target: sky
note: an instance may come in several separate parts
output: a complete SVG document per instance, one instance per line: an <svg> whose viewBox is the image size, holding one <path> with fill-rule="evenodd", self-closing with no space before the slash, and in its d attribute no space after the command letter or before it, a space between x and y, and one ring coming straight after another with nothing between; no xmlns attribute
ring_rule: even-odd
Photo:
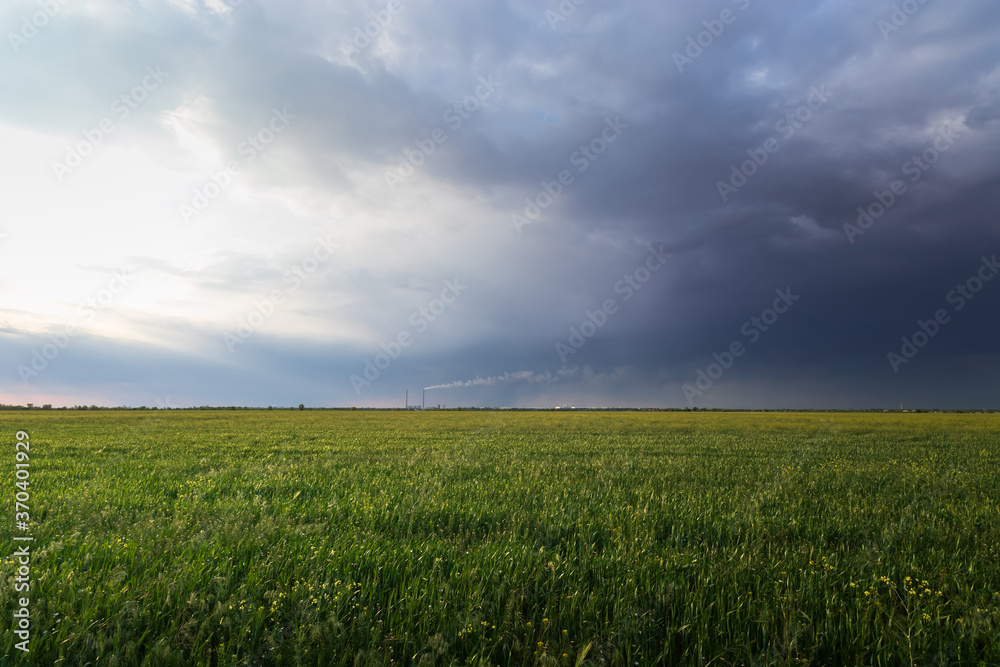
<svg viewBox="0 0 1000 667"><path fill-rule="evenodd" d="M0 379L0 403L41 405L393 407L426 399L427 405L517 407L596 406L747 408L999 408L1000 264L1000 5L980 0L828 1L698 0L319 1L311 0L38 0L5 2L0 15Z"/></svg>

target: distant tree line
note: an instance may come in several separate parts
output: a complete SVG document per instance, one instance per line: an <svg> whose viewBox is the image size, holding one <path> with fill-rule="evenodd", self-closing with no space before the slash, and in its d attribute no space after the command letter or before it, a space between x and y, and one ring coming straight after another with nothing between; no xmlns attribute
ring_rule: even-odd
<svg viewBox="0 0 1000 667"><path fill-rule="evenodd" d="M883 413L997 413L999 409L884 409L880 408L858 409L802 409L798 408L776 409L706 408L691 407L677 408L610 407L556 407L552 408L534 407L519 408L509 407L482 407L471 406L467 407L442 408L432 407L422 411L502 411L595 412L788 412L856 413L860 412ZM228 410L320 410L335 411L339 410L398 411L404 409L397 407L376 408L372 407L328 407L310 408L301 403L296 407L211 406L207 405L186 408L156 407L139 406L135 407L123 406L74 405L73 407L54 407L50 404L36 405L29 403L25 405L0 404L0 410L189 410L211 411ZM409 411L421 411L411 406Z"/></svg>

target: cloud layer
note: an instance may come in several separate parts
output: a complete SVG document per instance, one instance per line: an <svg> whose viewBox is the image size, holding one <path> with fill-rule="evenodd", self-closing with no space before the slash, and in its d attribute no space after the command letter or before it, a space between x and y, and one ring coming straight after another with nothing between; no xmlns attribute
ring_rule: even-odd
<svg viewBox="0 0 1000 667"><path fill-rule="evenodd" d="M419 0L341 3L210 0L8 3L0 13L8 44L0 56L0 183L0 276L6 297L0 315L2 402L202 405L399 405L405 390L429 387L437 405L634 405L672 407L995 407L999 284L987 268L999 252L1000 8L988 3L871 3L843 0L776 6L750 0L657 2L495 2L484 6Z"/></svg>

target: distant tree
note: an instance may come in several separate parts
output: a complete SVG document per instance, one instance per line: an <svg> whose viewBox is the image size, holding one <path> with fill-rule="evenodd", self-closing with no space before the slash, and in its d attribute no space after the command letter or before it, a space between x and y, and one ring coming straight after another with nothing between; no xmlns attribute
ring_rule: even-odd
<svg viewBox="0 0 1000 667"><path fill-rule="evenodd" d="M305 408L304 404L300 403L298 407L299 410L304 410Z"/></svg>

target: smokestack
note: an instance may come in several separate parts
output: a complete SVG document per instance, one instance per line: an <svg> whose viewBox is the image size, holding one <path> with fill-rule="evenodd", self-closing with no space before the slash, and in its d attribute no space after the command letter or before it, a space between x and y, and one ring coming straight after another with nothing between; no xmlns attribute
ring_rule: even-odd
<svg viewBox="0 0 1000 667"><path fill-rule="evenodd" d="M405 408L403 409L408 409L408 390L406 390L405 395Z"/></svg>
<svg viewBox="0 0 1000 667"><path fill-rule="evenodd" d="M422 390L422 411L425 407L425 396L426 390Z"/></svg>

